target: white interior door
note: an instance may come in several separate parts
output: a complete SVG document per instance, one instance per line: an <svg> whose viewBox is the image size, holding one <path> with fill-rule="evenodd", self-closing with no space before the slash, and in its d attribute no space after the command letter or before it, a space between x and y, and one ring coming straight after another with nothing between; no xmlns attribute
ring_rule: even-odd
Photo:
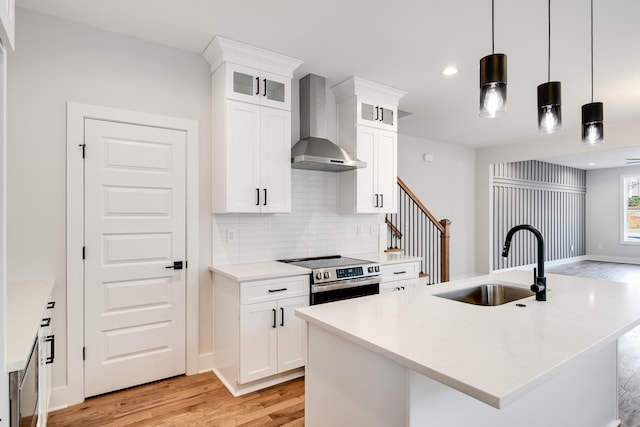
<svg viewBox="0 0 640 427"><path fill-rule="evenodd" d="M85 396L90 396L185 373L185 270L171 268L176 260L185 262L185 164L186 135L183 131L97 120L85 119L85 264L84 287Z"/></svg>

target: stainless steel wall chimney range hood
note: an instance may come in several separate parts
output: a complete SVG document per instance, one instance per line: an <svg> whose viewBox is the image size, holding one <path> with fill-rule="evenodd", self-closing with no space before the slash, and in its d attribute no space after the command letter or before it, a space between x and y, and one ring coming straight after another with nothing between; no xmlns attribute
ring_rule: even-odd
<svg viewBox="0 0 640 427"><path fill-rule="evenodd" d="M366 167L366 163L358 160L341 148L326 138L326 104L325 77L309 74L300 80L300 140L293 146L291 156L292 168L340 172L357 168Z"/></svg>

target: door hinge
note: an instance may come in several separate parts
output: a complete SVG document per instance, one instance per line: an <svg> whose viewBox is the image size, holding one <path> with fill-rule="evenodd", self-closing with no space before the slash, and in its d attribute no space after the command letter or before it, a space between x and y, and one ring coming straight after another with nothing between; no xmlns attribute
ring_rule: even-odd
<svg viewBox="0 0 640 427"><path fill-rule="evenodd" d="M82 360L85 361L86 359L86 347L83 346L82 353Z"/></svg>
<svg viewBox="0 0 640 427"><path fill-rule="evenodd" d="M86 258L86 248L87 247L83 246L82 251L82 260L85 260Z"/></svg>
<svg viewBox="0 0 640 427"><path fill-rule="evenodd" d="M79 144L79 147L83 148L82 149L82 157L84 160L85 156L85 152L86 144Z"/></svg>

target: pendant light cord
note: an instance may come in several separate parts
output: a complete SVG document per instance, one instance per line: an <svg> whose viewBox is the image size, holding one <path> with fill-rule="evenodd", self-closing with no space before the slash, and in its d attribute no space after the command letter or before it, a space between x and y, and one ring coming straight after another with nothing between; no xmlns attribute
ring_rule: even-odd
<svg viewBox="0 0 640 427"><path fill-rule="evenodd" d="M548 3L548 82L550 82L550 65L551 51L550 53L551 47L551 22L550 18L551 14L551 0L549 0Z"/></svg>
<svg viewBox="0 0 640 427"><path fill-rule="evenodd" d="M591 23L590 21L591 29L591 82L591 100L592 104L594 99L593 95L594 89L593 91L594 83L593 85L594 79L593 52L594 51L593 46L593 0L591 0Z"/></svg>
<svg viewBox="0 0 640 427"><path fill-rule="evenodd" d="M492 54L496 53L495 52L494 41L494 0L492 0Z"/></svg>

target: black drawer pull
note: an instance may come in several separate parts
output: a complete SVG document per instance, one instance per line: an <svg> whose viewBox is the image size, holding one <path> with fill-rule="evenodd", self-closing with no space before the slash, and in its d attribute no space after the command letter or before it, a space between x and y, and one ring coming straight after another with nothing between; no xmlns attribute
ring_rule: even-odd
<svg viewBox="0 0 640 427"><path fill-rule="evenodd" d="M40 326L42 327L46 327L50 326L51 322L51 317L46 317L48 318L43 318Z"/></svg>
<svg viewBox="0 0 640 427"><path fill-rule="evenodd" d="M259 86L260 81L259 77L256 77L256 95L259 95L260 91Z"/></svg>
<svg viewBox="0 0 640 427"><path fill-rule="evenodd" d="M275 330L277 321L276 318L276 309L272 309L273 317L273 319L272 328L274 328Z"/></svg>
<svg viewBox="0 0 640 427"><path fill-rule="evenodd" d="M53 301L50 301L49 303L48 301L46 308L49 309L53 309L55 307L55 303L57 302Z"/></svg>
<svg viewBox="0 0 640 427"><path fill-rule="evenodd" d="M47 364L51 364L54 362L55 356L55 336L53 335L49 335L44 338L44 343L48 342L51 344L50 349L51 349L49 358L48 356L45 362Z"/></svg>
<svg viewBox="0 0 640 427"><path fill-rule="evenodd" d="M404 271L399 271L392 273L395 275L401 274L405 274L408 272Z"/></svg>
<svg viewBox="0 0 640 427"><path fill-rule="evenodd" d="M285 326L284 323L284 308L281 307L280 309L281 313L281 321L280 326L284 327Z"/></svg>
<svg viewBox="0 0 640 427"><path fill-rule="evenodd" d="M268 292L271 293L287 291L289 289L287 288L282 288L280 289L274 289L276 290L269 289Z"/></svg>
<svg viewBox="0 0 640 427"><path fill-rule="evenodd" d="M260 189L258 188L256 188L256 205L259 206L260 204Z"/></svg>

